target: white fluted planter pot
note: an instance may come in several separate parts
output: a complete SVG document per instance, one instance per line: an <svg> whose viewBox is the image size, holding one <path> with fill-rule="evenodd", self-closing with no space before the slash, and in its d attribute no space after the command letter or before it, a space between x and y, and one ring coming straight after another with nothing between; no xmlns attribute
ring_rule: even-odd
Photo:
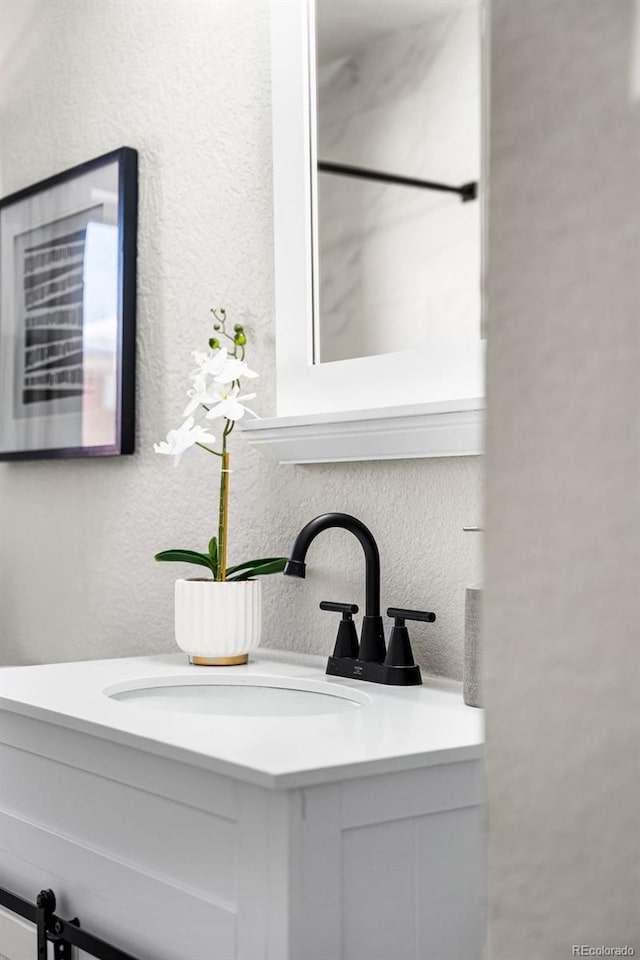
<svg viewBox="0 0 640 960"><path fill-rule="evenodd" d="M178 579L175 585L175 635L178 646L189 656L192 663L200 665L233 665L247 662L248 654L259 646L261 635L261 584L259 579L236 582L222 582L200 579Z"/></svg>

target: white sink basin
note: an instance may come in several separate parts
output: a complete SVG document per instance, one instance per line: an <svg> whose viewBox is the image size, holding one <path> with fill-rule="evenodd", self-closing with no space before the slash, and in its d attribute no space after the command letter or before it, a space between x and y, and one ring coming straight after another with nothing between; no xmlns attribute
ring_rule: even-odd
<svg viewBox="0 0 640 960"><path fill-rule="evenodd" d="M166 676L120 683L105 688L104 693L111 699L136 706L176 713L203 714L211 716L273 717L312 716L350 712L371 703L371 698L365 693L348 688L317 681L294 680L287 678L215 676L207 678Z"/></svg>
<svg viewBox="0 0 640 960"><path fill-rule="evenodd" d="M235 667L190 667L184 654L0 668L0 722L9 710L104 739L181 762L197 756L200 767L270 789L286 789L358 775L366 768L367 776L453 760L479 759L482 755L483 728L482 711L464 706L458 684L430 678L421 686L402 688L329 677L324 673L327 659L259 649L247 665Z"/></svg>

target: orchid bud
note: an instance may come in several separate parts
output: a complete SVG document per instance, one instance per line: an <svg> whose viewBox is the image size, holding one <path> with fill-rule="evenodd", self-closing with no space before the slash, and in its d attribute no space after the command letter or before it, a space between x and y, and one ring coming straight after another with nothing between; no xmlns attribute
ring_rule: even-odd
<svg viewBox="0 0 640 960"><path fill-rule="evenodd" d="M219 349L221 345L219 340L216 338L213 338L209 339L209 347L212 349Z"/></svg>
<svg viewBox="0 0 640 960"><path fill-rule="evenodd" d="M243 332L237 332L234 338L235 343L240 346L244 346L247 342L247 338Z"/></svg>

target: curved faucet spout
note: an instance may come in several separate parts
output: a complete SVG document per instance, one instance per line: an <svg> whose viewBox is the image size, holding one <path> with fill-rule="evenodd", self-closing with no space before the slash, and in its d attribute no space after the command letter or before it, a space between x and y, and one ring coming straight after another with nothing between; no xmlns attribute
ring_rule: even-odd
<svg viewBox="0 0 640 960"><path fill-rule="evenodd" d="M366 582L365 587L366 605L359 651L360 659L382 663L385 655L384 627L380 612L380 561L378 547L370 530L359 520L353 516L341 513L328 513L315 518L305 525L296 538L291 555L283 571L285 575L304 578L306 574L305 558L309 547L318 534L327 529L334 528L344 528L357 537L364 550L366 566Z"/></svg>
<svg viewBox="0 0 640 960"><path fill-rule="evenodd" d="M364 550L366 566L366 616L380 616L380 563L378 547L370 530L358 519L350 515L339 513L328 513L317 517L305 525L296 538L290 558L284 569L285 575L304 578L306 571L305 559L310 543L323 531L334 527L346 529L357 537Z"/></svg>

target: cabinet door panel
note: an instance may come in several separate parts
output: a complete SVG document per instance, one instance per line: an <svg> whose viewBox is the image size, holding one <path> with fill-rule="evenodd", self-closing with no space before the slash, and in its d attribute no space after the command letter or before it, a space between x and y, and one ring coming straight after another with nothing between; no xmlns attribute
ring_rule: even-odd
<svg viewBox="0 0 640 960"><path fill-rule="evenodd" d="M486 868L484 846L484 810L481 806L442 812L435 816L421 817L416 824L417 927L420 957L442 960L459 960L463 958L481 958L484 944L485 924Z"/></svg>
<svg viewBox="0 0 640 960"><path fill-rule="evenodd" d="M415 928L415 833L413 820L403 820L344 831L343 838L342 890L343 894L343 959L348 960L414 960L416 943Z"/></svg>

